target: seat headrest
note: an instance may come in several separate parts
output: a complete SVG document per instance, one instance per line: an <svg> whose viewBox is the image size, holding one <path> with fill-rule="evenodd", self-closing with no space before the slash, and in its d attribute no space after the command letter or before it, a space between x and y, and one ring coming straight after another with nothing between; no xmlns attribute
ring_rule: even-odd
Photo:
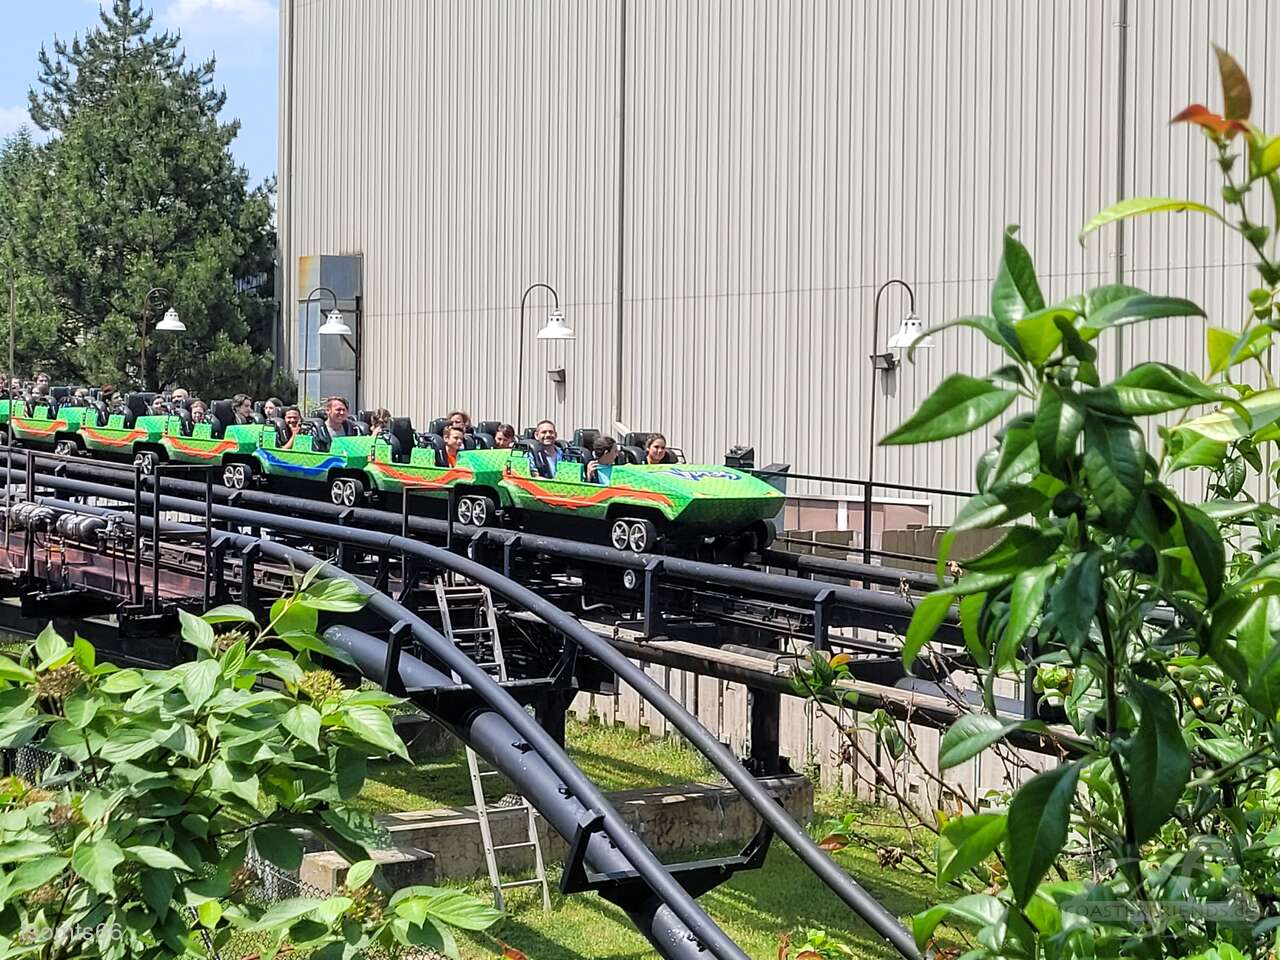
<svg viewBox="0 0 1280 960"><path fill-rule="evenodd" d="M289 430L285 421L279 416L268 421L269 425L273 426L276 434L276 440L278 445L288 442L289 436Z"/></svg>
<svg viewBox="0 0 1280 960"><path fill-rule="evenodd" d="M490 433L480 431L476 431L473 435L477 449L493 449L496 445L496 438Z"/></svg>
<svg viewBox="0 0 1280 960"><path fill-rule="evenodd" d="M125 406L129 413L136 419L137 417L147 415L150 410L151 403L155 395L147 393L136 393L128 396L125 400Z"/></svg>
<svg viewBox="0 0 1280 960"><path fill-rule="evenodd" d="M636 465L645 463L645 451L643 447L627 444L619 444L620 454L617 462Z"/></svg>
<svg viewBox="0 0 1280 960"><path fill-rule="evenodd" d="M410 418L402 417L392 417L389 426L389 434L399 440L401 455L407 454L416 444L416 438Z"/></svg>
<svg viewBox="0 0 1280 960"><path fill-rule="evenodd" d="M600 434L599 430L595 428L578 428L574 433L572 442L574 446L591 449L596 439Z"/></svg>
<svg viewBox="0 0 1280 960"><path fill-rule="evenodd" d="M501 425L501 421L494 420L492 421L487 420L476 423L476 432L479 433L489 434L491 436L496 435Z"/></svg>
<svg viewBox="0 0 1280 960"><path fill-rule="evenodd" d="M209 414L219 422L223 428L236 423L236 418L233 405L231 401L227 399L214 401L208 408Z"/></svg>
<svg viewBox="0 0 1280 960"><path fill-rule="evenodd" d="M431 421L427 428L427 433L439 435L443 433L443 429L448 425L448 417L440 417Z"/></svg>

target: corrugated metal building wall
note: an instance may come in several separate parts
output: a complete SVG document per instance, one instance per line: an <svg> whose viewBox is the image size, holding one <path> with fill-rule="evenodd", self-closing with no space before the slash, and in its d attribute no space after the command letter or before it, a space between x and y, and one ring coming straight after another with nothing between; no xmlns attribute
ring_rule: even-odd
<svg viewBox="0 0 1280 960"><path fill-rule="evenodd" d="M1088 3L934 0L629 0L625 7L624 289L621 420L635 429L661 429L693 458L714 461L734 442L753 442L760 462L787 461L798 471L863 476L868 428L884 434L951 370L986 372L993 358L981 339L949 330L921 363L882 378L876 425L868 426L872 304L877 285L894 276L912 283L926 324L985 310L1003 226L1020 223L1049 296L1060 297L1116 278L1118 233L1104 231L1083 248L1074 240L1080 224L1123 192L1213 197L1219 189L1199 135L1166 119L1190 101L1219 102L1212 42L1232 50L1256 79L1275 78L1280 9L1247 1L1099 0ZM359 253L365 258L362 403L384 405L422 422L460 404L483 418L514 418L519 299L528 283L555 285L578 340L547 345L534 339L547 307L535 294L526 332L525 421L547 414L566 428L611 425L614 398L622 0L282 0L280 218L286 291L299 255ZM1217 323L1238 323L1250 278L1243 246L1211 222L1159 218L1129 227L1122 267L1129 281L1201 301ZM882 452L875 472L884 479L967 488L982 441ZM1124 333L1124 354L1202 367L1202 325L1164 321ZM888 292L882 317L882 345L906 307L900 292ZM563 366L567 383L550 383L545 370Z"/></svg>

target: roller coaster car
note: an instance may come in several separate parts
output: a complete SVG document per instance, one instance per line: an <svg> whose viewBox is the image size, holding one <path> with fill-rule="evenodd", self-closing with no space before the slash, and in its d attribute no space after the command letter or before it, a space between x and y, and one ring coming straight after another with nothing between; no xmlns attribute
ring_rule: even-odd
<svg viewBox="0 0 1280 960"><path fill-rule="evenodd" d="M620 550L651 552L663 545L679 550L710 540L741 541L748 550L760 550L774 538L773 520L782 509L784 498L776 489L752 476L732 468L678 464L613 466L608 484L585 483L583 463L560 460L554 480L531 475L527 456L517 453L508 457L500 487L516 511L527 516L539 515L590 521L596 532L595 540L603 538Z"/></svg>
<svg viewBox="0 0 1280 960"><path fill-rule="evenodd" d="M82 406L66 406L59 408L52 399L38 399L5 401L5 422L13 445L51 449L57 454L71 456L78 454L82 448L77 434L85 420L92 420L97 415L93 408Z"/></svg>
<svg viewBox="0 0 1280 960"><path fill-rule="evenodd" d="M218 401L213 406L213 413L204 422L193 423L188 412L184 410L163 418L164 426L160 441L167 459L181 463L221 466L220 482L230 489L241 490L250 486L261 471L256 453L265 435L274 440L276 427L262 423L237 424L229 401Z"/></svg>
<svg viewBox="0 0 1280 960"><path fill-rule="evenodd" d="M261 474L268 478L317 482L327 485L331 502L341 506L355 506L361 502L369 488L369 478L365 469L375 438L365 435L331 437L324 427L324 422L314 418L306 422L307 432L299 433L287 449L280 444L286 441L274 425L255 426L259 439L253 457Z"/></svg>

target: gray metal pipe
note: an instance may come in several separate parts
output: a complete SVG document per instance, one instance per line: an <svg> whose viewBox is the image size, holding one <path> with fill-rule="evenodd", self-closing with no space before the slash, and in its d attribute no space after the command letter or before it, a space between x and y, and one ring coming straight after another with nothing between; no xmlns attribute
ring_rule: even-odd
<svg viewBox="0 0 1280 960"><path fill-rule="evenodd" d="M714 765L813 872L856 913L907 958L918 956L911 933L884 907L816 845L810 836L777 804L740 762L669 694L636 665L565 612L527 588L482 565L438 547L391 535L218 505L214 513L222 519L247 526L254 525L322 540L341 541L372 550L409 554L483 584L512 603L540 617L605 664L649 701ZM451 644L437 654L434 640L425 641L449 668L478 690L492 680ZM560 750L543 730L530 722L536 733L530 735L520 721L529 721L528 715L503 693L501 713L544 753ZM635 865L653 856L614 814L609 834ZM119 498L122 492L112 487L54 477L41 477L40 484L90 496ZM684 891L662 870L662 882L644 878L662 896L672 903ZM791 579L725 568L748 582L779 588ZM163 508L192 514L203 510L205 503L161 496ZM581 797L579 784L569 779L574 773L585 788L604 802L595 786L564 758L570 772L557 771ZM692 930L702 937L701 918L676 910ZM376 611L378 599L393 602L377 593L369 601ZM414 619L440 641L444 639L422 621ZM734 954L742 953L730 942Z"/></svg>
<svg viewBox="0 0 1280 960"><path fill-rule="evenodd" d="M462 724L438 718L513 783L555 831L571 843L581 818L589 812L538 754L520 749L521 737L507 721L489 709L471 714ZM620 904L634 923L666 957L696 960L703 954L679 918L652 895L639 905ZM325 632L325 640L349 653L364 676L379 678L386 658L386 642L346 625L335 625ZM630 870L629 862L604 834L594 833L587 842L584 860L596 873ZM451 678L413 656L401 654L400 675L407 687L446 687L454 684Z"/></svg>
<svg viewBox="0 0 1280 960"><path fill-rule="evenodd" d="M414 637L488 703L489 707L512 727L520 742L536 752L582 806L603 818L603 838L617 849L626 864L646 883L656 904L651 925L640 928L664 957L674 960L692 960L706 949L721 960L750 960L747 956L712 920L614 810L597 786L577 768L554 740L485 671L416 614L346 572L327 566L320 575L350 579L366 598L367 608L389 623L405 623ZM262 555L306 570L322 562L308 553L268 540L228 532L222 535L243 547L256 546ZM41 484L97 496L105 495L80 489L97 485L46 477ZM192 503L161 496L162 508L191 513ZM104 508L76 507L77 511L128 520L127 516ZM241 515L251 512L221 506L214 512ZM243 522L269 526L258 513ZM172 528L186 532L199 528L175 524ZM421 549L422 545L397 537L390 538ZM105 496L120 496L115 490ZM340 527L343 533L357 533Z"/></svg>

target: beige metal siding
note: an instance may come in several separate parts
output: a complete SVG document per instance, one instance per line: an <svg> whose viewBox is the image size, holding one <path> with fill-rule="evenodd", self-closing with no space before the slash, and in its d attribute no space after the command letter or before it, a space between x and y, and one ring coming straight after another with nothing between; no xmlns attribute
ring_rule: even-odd
<svg viewBox="0 0 1280 960"><path fill-rule="evenodd" d="M912 282L925 323L985 311L1004 224L1019 223L1052 299L1110 281L1116 270L1114 230L1077 245L1078 225L1117 196L1118 46L1128 36L1127 192L1216 196L1199 136L1166 120L1188 102L1217 97L1210 42L1229 46L1258 78L1275 76L1272 4L1131 0L1124 29L1120 3L773 0L630 0L628 6L623 420L634 429L660 429L694 458L715 461L733 442L754 442L760 462L787 460L799 471L861 476L866 470L871 316L875 287L892 276ZM562 426L612 426L618 142L618 0L281 0L283 70L292 30L293 100L282 107L281 216L286 267L300 254L365 254L363 401L405 412L420 423L459 404L484 417L514 418L519 297L529 282L555 285L577 341L548 345L534 340L548 303L535 294L525 330L525 421L552 415ZM1243 253L1215 224L1157 219L1130 227L1124 267L1131 281L1202 300L1216 318L1239 322ZM949 370L987 371L993 353L969 332L948 331L921 362L882 379L876 433L897 424ZM876 474L885 480L968 487L979 440L880 453ZM1164 322L1124 334L1128 354L1201 367L1201 325ZM896 289L883 299L881 344L897 325L906 301ZM552 384L545 370L562 366L568 383Z"/></svg>

